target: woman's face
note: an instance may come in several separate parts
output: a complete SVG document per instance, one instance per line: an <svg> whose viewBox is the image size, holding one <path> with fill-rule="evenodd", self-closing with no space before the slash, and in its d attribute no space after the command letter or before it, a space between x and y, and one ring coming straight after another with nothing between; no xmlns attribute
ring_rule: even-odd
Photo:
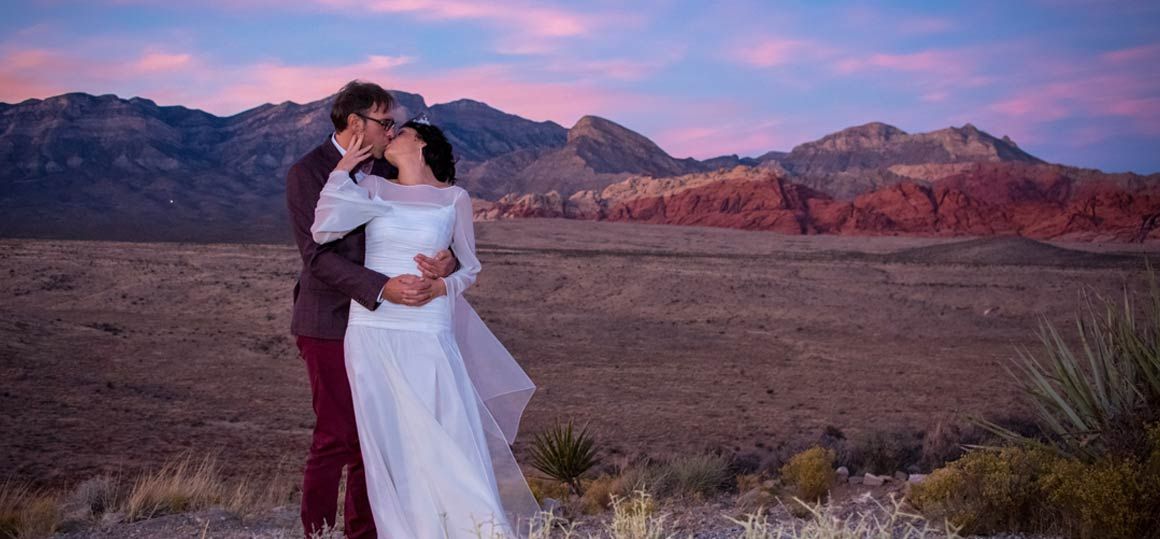
<svg viewBox="0 0 1160 539"><path fill-rule="evenodd" d="M389 144L386 149L385 154L388 161L394 163L397 158L412 155L418 155L421 160L422 154L422 149L426 144L420 139L416 130L412 128L403 128L393 140Z"/></svg>

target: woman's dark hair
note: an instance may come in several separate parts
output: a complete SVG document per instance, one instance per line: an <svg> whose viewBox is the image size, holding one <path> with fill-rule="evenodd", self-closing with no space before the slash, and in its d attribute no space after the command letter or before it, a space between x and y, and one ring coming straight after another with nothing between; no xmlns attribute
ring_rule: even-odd
<svg viewBox="0 0 1160 539"><path fill-rule="evenodd" d="M441 182L452 185L456 182L455 159L452 151L452 147L441 129L428 123L419 123L415 121L408 121L400 129L410 128L415 130L420 138L425 144L422 150L423 159L432 170L436 178Z"/></svg>
<svg viewBox="0 0 1160 539"><path fill-rule="evenodd" d="M331 112L331 119L336 131L341 132L347 128L349 115L353 113L361 113L369 110L377 105L386 107L388 110L394 107L394 98L378 84L356 80L347 83L338 93L335 97Z"/></svg>

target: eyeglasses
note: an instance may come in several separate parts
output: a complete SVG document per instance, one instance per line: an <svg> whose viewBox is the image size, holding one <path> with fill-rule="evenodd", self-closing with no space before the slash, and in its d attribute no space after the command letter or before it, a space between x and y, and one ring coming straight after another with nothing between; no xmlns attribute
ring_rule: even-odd
<svg viewBox="0 0 1160 539"><path fill-rule="evenodd" d="M395 121L391 118L378 119L366 116L366 115L356 112L355 114L360 117L366 120L374 122L378 124L385 130L389 132L393 129L395 125Z"/></svg>

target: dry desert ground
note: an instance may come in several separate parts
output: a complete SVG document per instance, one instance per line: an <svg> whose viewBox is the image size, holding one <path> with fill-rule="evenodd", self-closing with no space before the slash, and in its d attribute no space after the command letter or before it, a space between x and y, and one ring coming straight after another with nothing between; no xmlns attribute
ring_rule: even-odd
<svg viewBox="0 0 1160 539"><path fill-rule="evenodd" d="M759 454L781 445L810 443L829 425L849 434L926 428L935 420L966 413L1015 416L1025 412L1015 386L1001 367L1021 345L1035 349L1037 315L1069 325L1085 285L1103 294L1143 290L1143 257L1157 246L1044 243L1013 239L794 236L720 229L555 220L520 220L476 224L484 271L468 298L539 386L523 421L517 456L525 461L531 435L560 418L589 423L606 455L661 455L718 448ZM300 261L292 245L131 243L0 239L0 431L0 464L10 478L61 487L103 471L125 471L157 465L186 451L220 453L227 472L298 471L308 445L313 419L305 370L288 331L291 291Z"/></svg>

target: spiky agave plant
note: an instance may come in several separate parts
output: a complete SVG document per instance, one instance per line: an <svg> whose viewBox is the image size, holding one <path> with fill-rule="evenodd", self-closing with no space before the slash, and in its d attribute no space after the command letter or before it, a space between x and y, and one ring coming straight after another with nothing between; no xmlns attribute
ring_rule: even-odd
<svg viewBox="0 0 1160 539"><path fill-rule="evenodd" d="M568 485L574 494L581 497L583 493L580 477L598 463L595 441L588 431L586 423L577 433L574 429L573 421L569 420L566 424L558 423L542 432L536 434L530 449L533 467L550 477Z"/></svg>
<svg viewBox="0 0 1160 539"><path fill-rule="evenodd" d="M1081 350L1074 350L1047 319L1041 317L1039 335L1045 357L1041 359L1025 349L1020 349L1012 367L1003 366L1030 398L1041 428L1054 437L1053 444L1043 444L976 416L969 417L972 422L1010 442L1047 447L1065 455L1091 460L1113 450L1131 449L1141 443L1145 424L1160 418L1160 288L1151 265L1146 262L1151 294L1144 317L1137 317L1130 296L1125 288L1122 309L1109 299L1094 300L1087 292L1083 294L1086 316L1077 315L1076 324Z"/></svg>

